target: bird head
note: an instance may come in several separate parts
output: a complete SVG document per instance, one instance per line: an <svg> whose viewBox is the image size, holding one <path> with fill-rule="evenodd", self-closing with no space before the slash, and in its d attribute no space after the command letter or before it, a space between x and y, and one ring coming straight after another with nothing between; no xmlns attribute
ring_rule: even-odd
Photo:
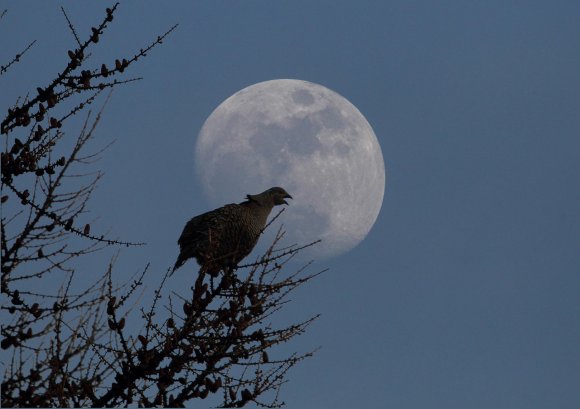
<svg viewBox="0 0 580 409"><path fill-rule="evenodd" d="M263 206L273 206L285 204L288 204L285 199L288 198L292 199L292 196L286 192L283 188L279 187L273 187L259 194L253 195L248 194L247 197L248 200L255 202Z"/></svg>

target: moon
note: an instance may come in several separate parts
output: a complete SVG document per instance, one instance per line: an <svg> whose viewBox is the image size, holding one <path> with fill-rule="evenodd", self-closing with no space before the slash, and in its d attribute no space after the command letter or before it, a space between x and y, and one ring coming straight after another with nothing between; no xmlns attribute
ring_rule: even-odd
<svg viewBox="0 0 580 409"><path fill-rule="evenodd" d="M217 207L227 203L243 201L246 194L259 193L273 186L281 186L292 195L293 199L280 218L286 232L283 244L303 245L318 239L322 242L299 253L299 259L333 257L351 250L366 237L376 220L382 205L385 186L385 167L380 146L372 127L358 109L341 95L323 86L307 81L291 79L278 79L258 83L238 91L220 104L206 120L198 135L195 150L196 172L208 201Z"/></svg>

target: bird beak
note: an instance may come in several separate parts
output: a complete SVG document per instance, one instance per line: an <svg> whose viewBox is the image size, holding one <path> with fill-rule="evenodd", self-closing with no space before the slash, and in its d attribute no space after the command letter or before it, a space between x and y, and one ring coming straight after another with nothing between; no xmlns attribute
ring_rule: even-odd
<svg viewBox="0 0 580 409"><path fill-rule="evenodd" d="M291 195L287 194L283 197L286 198L293 199ZM283 203L287 205L288 205L288 202L285 200L283 200Z"/></svg>

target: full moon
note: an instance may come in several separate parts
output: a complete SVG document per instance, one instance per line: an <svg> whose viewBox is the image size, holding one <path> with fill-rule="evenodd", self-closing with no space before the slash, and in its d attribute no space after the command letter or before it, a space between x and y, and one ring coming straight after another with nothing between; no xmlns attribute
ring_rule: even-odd
<svg viewBox="0 0 580 409"><path fill-rule="evenodd" d="M206 120L198 136L195 151L196 171L208 200L217 207L227 203L242 201L248 193L255 194L274 186L281 186L294 196L280 218L286 232L282 245L303 245L321 238L322 242L302 252L299 258L324 258L339 255L352 249L364 239L374 224L381 208L385 185L385 170L381 148L371 126L357 108L336 92L317 84L300 80L280 79L258 83L241 90L222 102ZM269 239L261 238L262 244Z"/></svg>

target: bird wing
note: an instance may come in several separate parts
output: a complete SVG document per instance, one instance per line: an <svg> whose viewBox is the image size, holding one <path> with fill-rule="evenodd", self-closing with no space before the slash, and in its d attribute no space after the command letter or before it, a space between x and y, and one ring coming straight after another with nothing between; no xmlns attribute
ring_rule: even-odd
<svg viewBox="0 0 580 409"><path fill-rule="evenodd" d="M220 226L223 226L228 221L226 220L231 214L235 213L235 208L239 206L235 204L230 204L222 207L202 214L195 217L188 221L184 228L182 233L178 240L178 245L183 246L192 242L200 242L205 239L209 239L209 235L212 234L219 235Z"/></svg>

